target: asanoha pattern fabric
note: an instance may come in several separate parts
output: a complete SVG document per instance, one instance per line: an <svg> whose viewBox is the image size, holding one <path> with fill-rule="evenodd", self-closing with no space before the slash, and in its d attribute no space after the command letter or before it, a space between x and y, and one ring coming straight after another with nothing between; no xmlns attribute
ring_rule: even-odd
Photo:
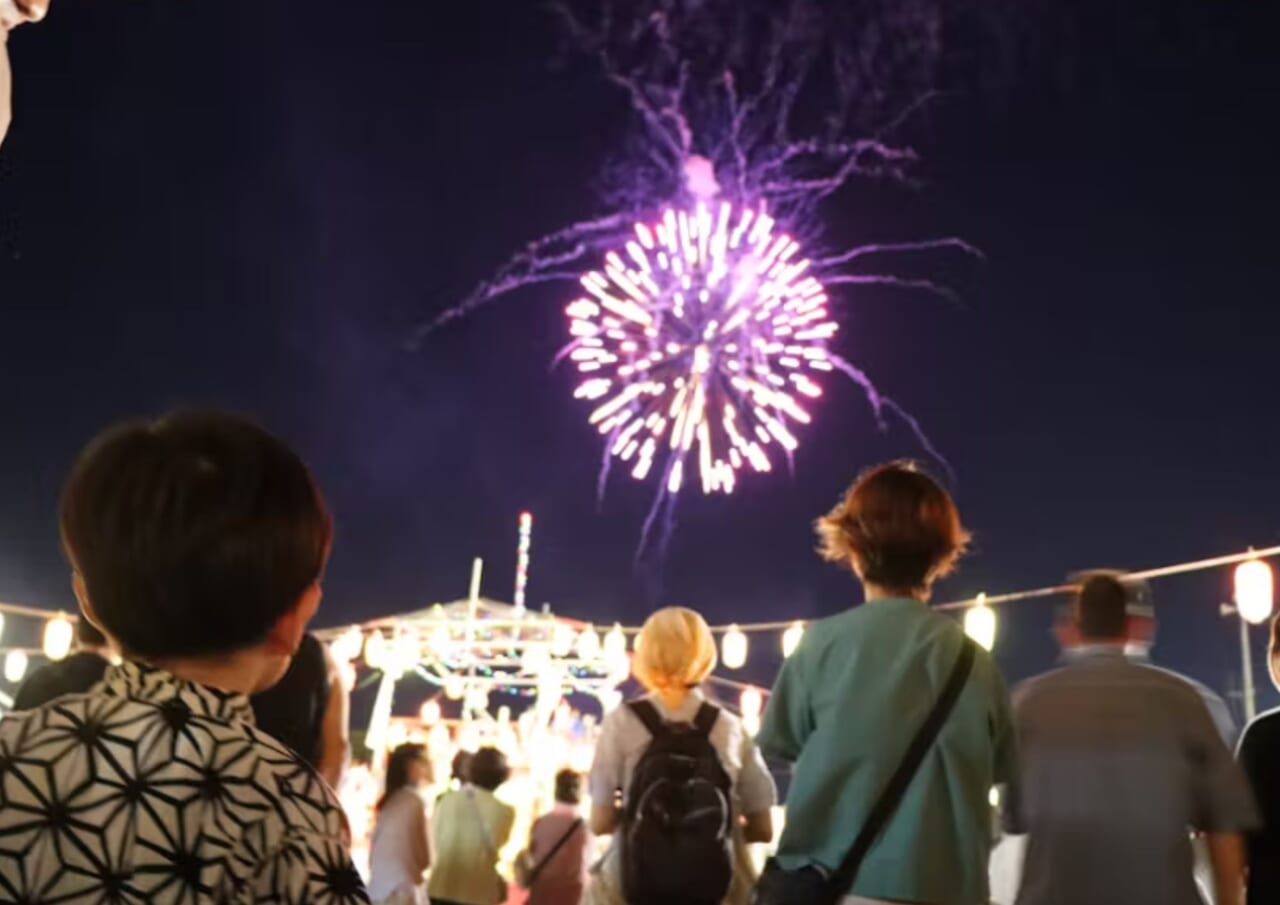
<svg viewBox="0 0 1280 905"><path fill-rule="evenodd" d="M276 903L280 905L360 905L369 901L348 852L346 824L335 796L313 770L282 745L255 728L249 698L181 681L165 672L127 662L109 671L103 683L87 694L64 697L35 711L11 714L0 721L0 902L30 905L37 903L147 903L151 905L204 905L208 903Z"/></svg>

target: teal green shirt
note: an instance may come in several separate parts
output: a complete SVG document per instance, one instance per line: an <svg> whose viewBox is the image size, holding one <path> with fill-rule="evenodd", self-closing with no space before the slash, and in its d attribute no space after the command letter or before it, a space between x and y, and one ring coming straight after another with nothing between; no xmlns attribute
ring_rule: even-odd
<svg viewBox="0 0 1280 905"><path fill-rule="evenodd" d="M882 599L810 626L800 647L784 664L764 715L758 744L765 754L795 764L778 857L786 869L815 863L832 870L840 863L946 681L964 639L957 622L911 599ZM980 649L969 680L952 713L908 789L896 813L865 859L850 892L861 897L943 905L978 905L988 900L987 866L994 826L989 800L991 788L1014 779L1016 756L1008 690L991 657Z"/></svg>

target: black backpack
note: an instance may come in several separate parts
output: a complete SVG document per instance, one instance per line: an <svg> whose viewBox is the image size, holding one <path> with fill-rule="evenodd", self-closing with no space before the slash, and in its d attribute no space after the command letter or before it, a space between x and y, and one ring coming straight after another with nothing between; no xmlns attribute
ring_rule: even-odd
<svg viewBox="0 0 1280 905"><path fill-rule="evenodd" d="M719 709L704 702L692 724L667 723L649 701L638 701L627 704L653 737L632 774L623 822L622 865L624 898L631 905L719 905L728 893L732 877L732 817L730 779L708 737L719 716Z"/></svg>

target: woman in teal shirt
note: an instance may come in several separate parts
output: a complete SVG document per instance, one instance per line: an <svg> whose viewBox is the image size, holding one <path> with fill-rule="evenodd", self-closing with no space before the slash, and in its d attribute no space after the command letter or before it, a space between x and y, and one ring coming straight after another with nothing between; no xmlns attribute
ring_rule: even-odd
<svg viewBox="0 0 1280 905"><path fill-rule="evenodd" d="M908 463L883 465L862 475L835 509L816 523L823 557L851 568L863 584L866 603L813 626L778 676L757 742L766 755L795 764L777 860L784 869L814 866L828 873L838 867L946 681L965 639L957 622L927 608L933 581L951 571L969 539L951 497L931 478ZM1015 746L1007 687L990 656L980 650L967 684L896 811L862 862L847 902L900 902L930 905L978 905L987 901L987 866L992 834L990 789L1014 778Z"/></svg>

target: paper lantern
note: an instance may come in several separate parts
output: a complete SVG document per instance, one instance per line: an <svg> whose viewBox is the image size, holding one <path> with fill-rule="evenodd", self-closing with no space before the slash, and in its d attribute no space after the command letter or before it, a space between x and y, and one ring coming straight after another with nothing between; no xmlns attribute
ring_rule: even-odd
<svg viewBox="0 0 1280 905"><path fill-rule="evenodd" d="M64 615L60 614L46 623L43 639L43 651L46 657L55 661L64 659L70 651L74 636L74 630L71 622Z"/></svg>
<svg viewBox="0 0 1280 905"><path fill-rule="evenodd" d="M28 657L26 653L20 650L15 650L8 653L4 662L4 676L6 680L12 683L20 682L26 674L28 663Z"/></svg>
<svg viewBox="0 0 1280 905"><path fill-rule="evenodd" d="M439 723L442 717L441 707L438 701L434 699L430 699L423 704L420 710L420 718L423 723L428 726L433 726Z"/></svg>
<svg viewBox="0 0 1280 905"><path fill-rule="evenodd" d="M990 651L993 647L997 631L997 617L993 609L985 605L985 594L980 594L975 605L966 610L964 618L964 631L969 637L986 650Z"/></svg>
<svg viewBox="0 0 1280 905"><path fill-rule="evenodd" d="M784 657L789 657L793 654L800 644L804 636L805 628L802 622L797 621L784 631L781 642Z"/></svg>
<svg viewBox="0 0 1280 905"><path fill-rule="evenodd" d="M365 639L364 648L364 656L366 664L371 668L377 670L383 669L387 662L389 655L387 640L380 631L374 631Z"/></svg>
<svg viewBox="0 0 1280 905"><path fill-rule="evenodd" d="M601 644L599 635L593 627L588 627L577 639L577 654L581 660L593 660L600 654Z"/></svg>
<svg viewBox="0 0 1280 905"><path fill-rule="evenodd" d="M1270 565L1260 560L1252 559L1239 564L1234 572L1235 601L1238 612L1243 619L1252 624L1261 624L1269 618L1274 606L1274 582Z"/></svg>
<svg viewBox="0 0 1280 905"><path fill-rule="evenodd" d="M748 640L746 636L737 625L732 625L726 633L722 642L722 662L728 669L740 669L746 664L748 650Z"/></svg>

